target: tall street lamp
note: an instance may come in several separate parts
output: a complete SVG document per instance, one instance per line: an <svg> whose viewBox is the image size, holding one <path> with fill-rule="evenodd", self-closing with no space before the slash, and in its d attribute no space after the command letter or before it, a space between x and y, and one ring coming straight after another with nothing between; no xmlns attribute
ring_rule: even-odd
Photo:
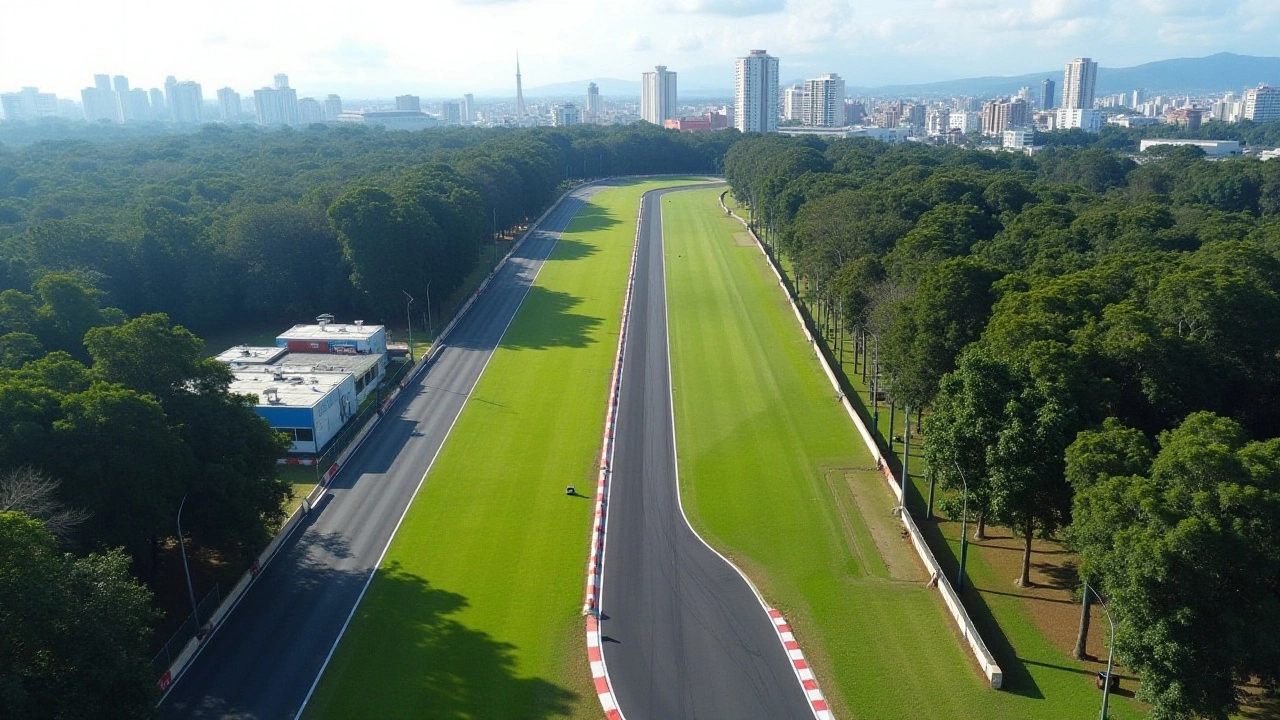
<svg viewBox="0 0 1280 720"><path fill-rule="evenodd" d="M957 579L957 594L961 593L964 586L965 570L965 566L967 551L967 500L968 496L967 481L963 472L957 461L955 464L961 478L964 489L962 517L962 523L961 546L959 567Z"/></svg>
<svg viewBox="0 0 1280 720"><path fill-rule="evenodd" d="M1116 626L1110 614L1106 604L1096 590L1089 585L1086 580L1084 587L1084 593L1093 592L1102 608L1110 626L1110 638L1108 652L1107 667L1103 685L1103 696L1099 720L1106 720L1108 713L1109 692L1112 682L1113 660Z"/></svg>
<svg viewBox="0 0 1280 720"><path fill-rule="evenodd" d="M408 353L411 363L414 362L412 336L412 329L410 307L414 299L408 292L402 290L402 294L406 297L406 317L408 328Z"/></svg>
<svg viewBox="0 0 1280 720"><path fill-rule="evenodd" d="M200 623L197 606L193 589L185 548L185 541L181 525L181 515L188 494L184 494L177 513L177 528L185 577L190 601L192 608L192 615L195 620L198 629Z"/></svg>

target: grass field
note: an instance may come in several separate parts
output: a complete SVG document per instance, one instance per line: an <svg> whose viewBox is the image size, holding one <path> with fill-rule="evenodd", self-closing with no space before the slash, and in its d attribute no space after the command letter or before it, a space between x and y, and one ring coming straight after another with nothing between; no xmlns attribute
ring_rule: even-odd
<svg viewBox="0 0 1280 720"><path fill-rule="evenodd" d="M668 195L663 204L677 434L684 507L704 537L745 569L770 602L784 611L816 668L839 718L903 718L924 715L949 718L1076 718L1097 715L1100 698L1087 671L1060 656L1029 622L1006 628L1011 656L1019 659L1004 692L989 690L934 591L926 590L921 567L890 513L894 501L816 362L765 260L736 221L726 218L716 202L717 190ZM1112 717L1138 717L1135 707L1123 700L1112 703ZM974 582L991 581L975 567Z"/></svg>
<svg viewBox="0 0 1280 720"><path fill-rule="evenodd" d="M497 718L600 717L587 663L580 610L592 509L590 499L564 496L565 485L594 487L600 437L640 194L669 181L633 185L603 192L579 213L547 263L464 410L406 518L307 710L307 718Z"/></svg>

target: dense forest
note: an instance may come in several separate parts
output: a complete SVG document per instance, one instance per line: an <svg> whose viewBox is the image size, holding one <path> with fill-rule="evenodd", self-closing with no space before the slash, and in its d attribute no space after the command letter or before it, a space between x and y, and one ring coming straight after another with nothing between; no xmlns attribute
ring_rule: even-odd
<svg viewBox="0 0 1280 720"><path fill-rule="evenodd" d="M197 133L99 141L48 141L0 150L0 716L18 718L147 717L156 699L148 646L158 618L150 600L159 552L179 541L245 568L279 525L291 487L277 476L276 461L288 443L255 414L251 399L229 393L230 370L208 356L199 333L272 321L288 325L327 312L379 321L399 319L405 308L401 289L446 297L477 268L480 248L497 232L521 225L544 211L570 183L590 177L660 173L718 173L736 133L683 134L645 126L515 130L463 130L404 133L326 127L268 132L208 125ZM176 537L178 512L184 507L182 540Z"/></svg>
<svg viewBox="0 0 1280 720"><path fill-rule="evenodd" d="M826 335L853 334L894 404L923 416L928 470L940 485L958 491L965 477L980 521L1009 527L1026 542L1020 583L1026 584L1032 537L1058 537L1081 556L1080 576L1105 598L1119 625L1116 651L1126 666L1141 674L1140 698L1153 704L1153 718L1225 717L1238 707L1237 685L1251 678L1273 689L1280 678L1280 164L1243 157L1212 163L1191 147L1135 160L1100 147L1052 146L1033 156L906 144L892 148L865 141L751 137L732 146L725 161L725 175L770 244L788 259L816 302L815 320Z"/></svg>

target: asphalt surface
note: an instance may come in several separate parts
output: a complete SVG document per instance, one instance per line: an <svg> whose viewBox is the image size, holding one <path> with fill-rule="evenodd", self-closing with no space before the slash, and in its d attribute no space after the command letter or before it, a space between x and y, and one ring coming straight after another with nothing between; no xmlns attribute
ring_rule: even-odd
<svg viewBox="0 0 1280 720"><path fill-rule="evenodd" d="M204 647L161 704L163 718L228 718L274 720L295 717L405 510L556 240L582 205L600 186L581 187L557 206L526 241L444 341L445 347L407 390L331 484L328 491Z"/></svg>
<svg viewBox="0 0 1280 720"><path fill-rule="evenodd" d="M637 267L616 428L601 595L602 648L615 699L627 720L693 718L759 720L812 719L814 715L769 616L745 580L690 529L679 505L671 394L661 219L661 196L670 191L651 191L643 198Z"/></svg>

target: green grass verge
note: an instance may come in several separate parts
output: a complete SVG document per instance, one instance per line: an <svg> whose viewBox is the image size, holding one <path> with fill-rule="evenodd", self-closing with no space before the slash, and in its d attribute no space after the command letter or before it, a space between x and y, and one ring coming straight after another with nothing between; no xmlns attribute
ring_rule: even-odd
<svg viewBox="0 0 1280 720"><path fill-rule="evenodd" d="M714 190L669 195L663 204L677 432L683 502L692 522L707 540L743 566L771 603L786 612L840 717L883 718L930 716L953 718L1080 718L1096 714L1101 699L1089 676L1060 657L1029 621L1020 622L1014 607L1005 631L1015 658L1022 658L1007 692L989 690L934 590L925 589L919 565L904 564L903 553L910 553L889 512L893 502L853 426L838 403L762 255L745 237L741 226L720 212ZM1112 717L1135 717L1137 712L1125 701L1113 703Z"/></svg>
<svg viewBox="0 0 1280 720"><path fill-rule="evenodd" d="M593 488L600 438L640 195L667 182L642 183L602 192L579 213L551 256L467 405L408 514L308 708L307 718L397 717L486 718L599 717L600 711L587 666L580 608L592 510L591 500L564 496L565 485Z"/></svg>

